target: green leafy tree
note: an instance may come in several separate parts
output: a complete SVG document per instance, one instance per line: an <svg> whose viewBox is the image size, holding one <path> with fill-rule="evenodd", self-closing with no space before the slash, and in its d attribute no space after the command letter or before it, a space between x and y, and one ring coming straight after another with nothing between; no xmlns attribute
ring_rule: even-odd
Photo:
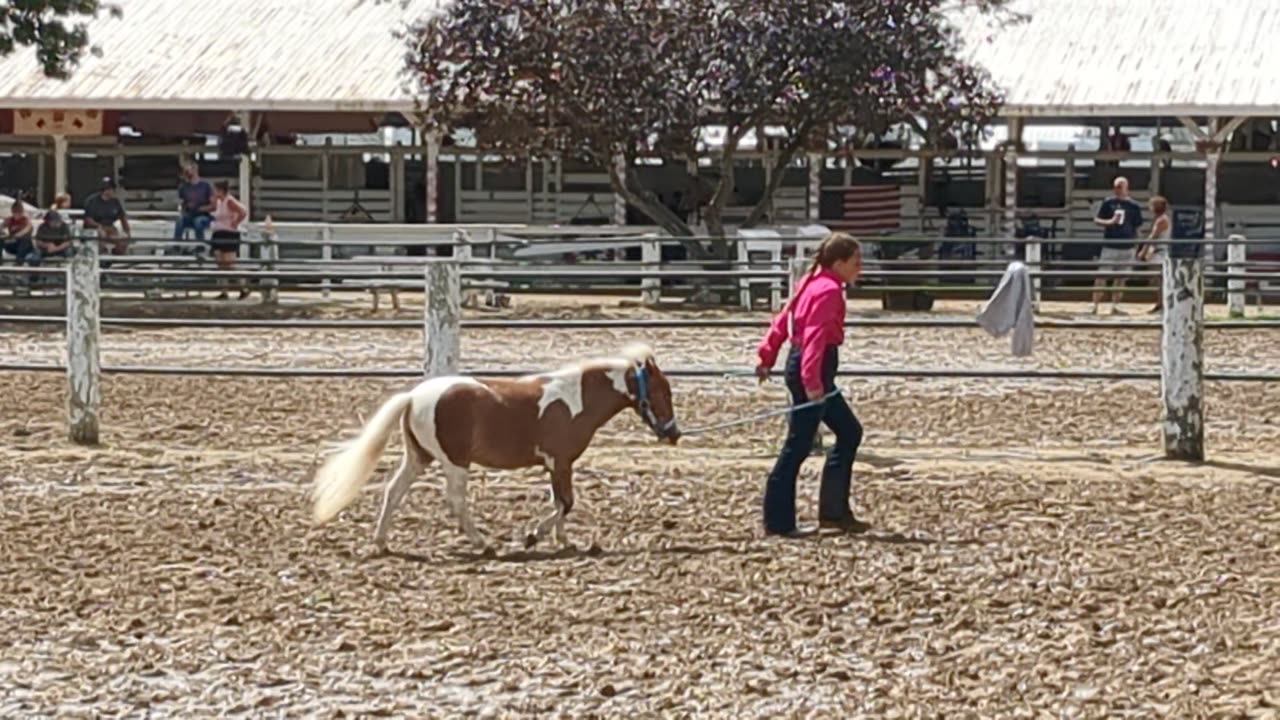
<svg viewBox="0 0 1280 720"><path fill-rule="evenodd" d="M98 0L0 0L0 56L9 54L19 47L33 47L45 75L61 79L68 77L85 53L97 51L89 41L88 21L97 17L100 11L107 10L114 16L120 16L120 7Z"/></svg>

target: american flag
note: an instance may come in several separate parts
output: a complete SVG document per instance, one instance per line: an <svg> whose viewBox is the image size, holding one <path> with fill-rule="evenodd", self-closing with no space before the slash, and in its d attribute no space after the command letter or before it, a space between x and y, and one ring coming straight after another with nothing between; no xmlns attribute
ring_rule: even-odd
<svg viewBox="0 0 1280 720"><path fill-rule="evenodd" d="M900 187L895 184L847 186L843 191L842 202L842 213L840 218L826 223L831 229L845 231L855 235L877 235L898 230L901 226L901 210Z"/></svg>

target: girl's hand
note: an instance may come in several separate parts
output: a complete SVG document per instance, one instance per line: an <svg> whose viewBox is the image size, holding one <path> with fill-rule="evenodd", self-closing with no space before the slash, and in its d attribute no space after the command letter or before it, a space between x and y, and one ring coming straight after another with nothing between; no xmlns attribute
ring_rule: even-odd
<svg viewBox="0 0 1280 720"><path fill-rule="evenodd" d="M768 379L771 373L771 369L763 365L758 365L755 369L755 374L759 382L762 383Z"/></svg>
<svg viewBox="0 0 1280 720"><path fill-rule="evenodd" d="M816 390L806 389L806 395L809 401L817 401L822 399L826 395L825 391L820 389Z"/></svg>

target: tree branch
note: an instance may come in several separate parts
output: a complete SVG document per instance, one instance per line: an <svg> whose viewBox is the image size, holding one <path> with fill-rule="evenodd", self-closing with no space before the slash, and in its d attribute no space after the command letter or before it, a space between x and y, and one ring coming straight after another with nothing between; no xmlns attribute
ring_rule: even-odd
<svg viewBox="0 0 1280 720"><path fill-rule="evenodd" d="M741 227L748 228L753 227L768 218L772 200L785 178L785 171L804 144L812 128L811 124L806 123L790 138L788 144L783 147L772 168L769 182L765 188L762 196L744 222Z"/></svg>
<svg viewBox="0 0 1280 720"><path fill-rule="evenodd" d="M710 255L701 243L692 239L695 235L694 231L686 222L660 202L652 192L642 187L631 168L627 168L625 174L619 174L616 165L610 161L607 165L611 184L615 192L623 196L628 203L638 208L672 236L680 239L682 244L695 259L709 259Z"/></svg>

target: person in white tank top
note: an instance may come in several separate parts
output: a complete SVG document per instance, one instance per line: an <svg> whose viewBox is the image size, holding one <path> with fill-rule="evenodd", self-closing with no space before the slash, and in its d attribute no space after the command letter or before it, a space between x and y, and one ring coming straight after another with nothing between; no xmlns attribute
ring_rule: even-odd
<svg viewBox="0 0 1280 720"><path fill-rule="evenodd" d="M219 270L230 271L234 269L238 255L241 241L239 228L248 215L243 205L230 194L228 181L220 180L214 185L214 194L210 244ZM241 280L239 299L248 298L249 290ZM217 299L228 299L225 289Z"/></svg>
<svg viewBox="0 0 1280 720"><path fill-rule="evenodd" d="M1164 260L1168 253L1168 244L1172 236L1172 226L1167 199L1158 195L1151 198L1149 202L1153 220L1147 243L1140 247L1138 253L1139 260L1162 269ZM1157 278L1155 282L1157 289L1157 298L1155 306L1148 312L1151 314L1161 313L1163 308L1163 291L1161 278Z"/></svg>

